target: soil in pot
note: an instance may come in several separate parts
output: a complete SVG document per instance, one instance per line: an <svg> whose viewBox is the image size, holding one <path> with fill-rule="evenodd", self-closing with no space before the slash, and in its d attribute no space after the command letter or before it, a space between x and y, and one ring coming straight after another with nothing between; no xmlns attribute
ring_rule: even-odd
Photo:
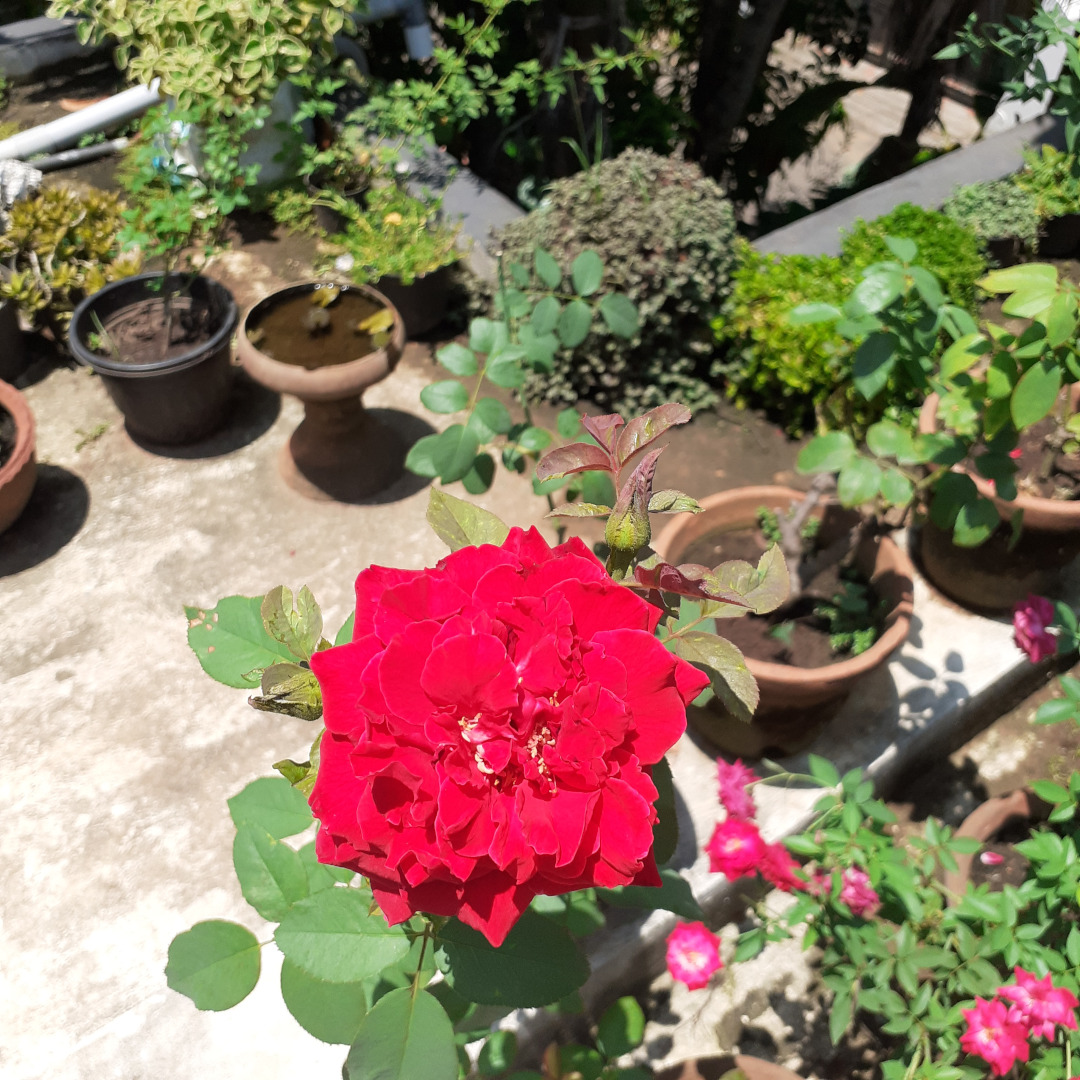
<svg viewBox="0 0 1080 1080"><path fill-rule="evenodd" d="M142 365L179 357L209 342L217 330L214 313L209 304L194 299L191 295L179 294L168 298L161 296L133 304L107 318L103 324L104 332L91 336L88 343L96 354L124 364Z"/></svg>
<svg viewBox="0 0 1080 1080"><path fill-rule="evenodd" d="M1022 494L1043 498L1061 500L1074 500L1080 497L1080 445L1071 437L1059 451L1047 450L1047 439L1058 431L1059 424L1057 416L1052 414L1021 432L1018 447L1019 470L1016 479L1018 491Z"/></svg>
<svg viewBox="0 0 1080 1080"><path fill-rule="evenodd" d="M385 344L393 323L392 312L357 290L327 286L312 292L293 295L270 307L253 326L249 321L247 338L266 356L277 361L311 370L351 362L374 352Z"/></svg>
<svg viewBox="0 0 1080 1080"><path fill-rule="evenodd" d="M864 576L835 563L822 569L810 580L803 596L794 599L776 612L764 616L748 615L741 618L717 620L717 631L752 659L804 668L819 668L848 658L853 653L832 640L836 630L821 610L826 605L833 606L836 597L864 595L866 603L865 619L856 615L866 645L870 644L880 630L884 615L880 601ZM737 559L756 564L768 545L759 528L710 532L693 543L681 557L682 562L714 566L724 561ZM828 539L836 534L826 526Z"/></svg>

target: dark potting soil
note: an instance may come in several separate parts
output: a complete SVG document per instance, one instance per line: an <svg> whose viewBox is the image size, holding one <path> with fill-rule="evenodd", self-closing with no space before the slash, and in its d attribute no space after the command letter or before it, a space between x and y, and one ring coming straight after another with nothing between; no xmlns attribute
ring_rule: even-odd
<svg viewBox="0 0 1080 1080"><path fill-rule="evenodd" d="M753 659L804 668L818 668L847 659L850 654L833 652L830 642L830 631L827 621L813 613L818 603L831 601L841 589L840 565L834 564L816 575L809 584L805 594L777 612L766 616L748 615L739 618L716 620L716 631ZM718 530L695 541L681 557L681 561L713 567L724 561L737 559L756 564L768 546L757 527L734 530ZM871 607L875 607L877 599L871 590Z"/></svg>
<svg viewBox="0 0 1080 1080"><path fill-rule="evenodd" d="M95 344L95 353L121 363L141 365L173 358L195 350L213 337L212 314L210 306L187 295L174 295L171 299L171 325L166 314L166 298L161 296L138 302L116 313L104 322L105 334Z"/></svg>
<svg viewBox="0 0 1080 1080"><path fill-rule="evenodd" d="M309 370L347 363L364 357L379 347L376 342L381 335L359 328L361 324L385 309L356 290L342 289L335 300L325 307L314 301L320 292L293 295L272 306L253 324L249 321L247 332L249 339L263 354L279 362L303 367Z"/></svg>
<svg viewBox="0 0 1080 1080"><path fill-rule="evenodd" d="M0 405L0 469L4 466L10 458L14 451L16 439L16 426L13 416Z"/></svg>
<svg viewBox="0 0 1080 1080"><path fill-rule="evenodd" d="M1072 500L1080 497L1080 452L1068 453L1047 451L1045 439L1056 431L1058 424L1057 418L1052 414L1021 433L1018 446L1021 452L1018 461L1017 487L1020 493L1058 500Z"/></svg>

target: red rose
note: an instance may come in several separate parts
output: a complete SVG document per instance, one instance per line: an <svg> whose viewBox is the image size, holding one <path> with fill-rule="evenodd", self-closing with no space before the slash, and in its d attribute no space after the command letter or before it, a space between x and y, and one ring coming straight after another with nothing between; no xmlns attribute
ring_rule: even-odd
<svg viewBox="0 0 1080 1080"><path fill-rule="evenodd" d="M607 575L602 565L577 538L551 549L536 530L512 529L503 545L463 548L424 572L369 567L356 580L357 607L353 642L315 654L311 665L322 687L326 727L311 805L320 825L316 848L321 861L349 867L367 877L386 919L395 925L418 911L459 917L498 946L536 894L555 895L586 887L660 883L651 852L656 793L649 771L685 728L685 707L708 683L702 672L670 654L653 635L661 612Z"/></svg>

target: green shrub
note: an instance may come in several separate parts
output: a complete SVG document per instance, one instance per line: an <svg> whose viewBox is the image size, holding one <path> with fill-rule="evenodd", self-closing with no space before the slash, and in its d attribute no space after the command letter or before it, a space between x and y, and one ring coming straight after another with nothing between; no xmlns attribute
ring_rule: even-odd
<svg viewBox="0 0 1080 1080"><path fill-rule="evenodd" d="M718 185L704 177L697 166L642 150L630 150L585 172L554 184L541 208L504 228L501 237L505 264L515 262L531 267L535 247L557 253L567 268L583 249L594 249L604 264L604 277L596 296L611 292L623 293L638 309L640 331L629 343L616 336L600 322L577 347L558 353L552 372L534 376L528 388L530 396L561 404L587 398L604 408L632 414L667 401L677 401L696 408L715 403L716 393L706 380L715 341L709 324L729 290L735 228L732 210Z"/></svg>
<svg viewBox="0 0 1080 1080"><path fill-rule="evenodd" d="M787 317L791 309L803 303L820 302L840 306L850 293L859 276L842 259L831 256L784 255L778 258L760 254L741 241L731 294L713 325L720 342L728 346L725 358L713 364L712 376L726 379L728 396L741 406L762 405L791 435L814 429L818 417L828 413L838 385L849 379L855 345L838 334L832 322L792 324Z"/></svg>
<svg viewBox="0 0 1080 1080"><path fill-rule="evenodd" d="M1075 155L1059 150L1048 144L1043 144L1041 151L1029 150L1024 152L1025 168L1016 177L1016 184L1034 197L1040 222L1046 220L1080 212L1080 166Z"/></svg>
<svg viewBox="0 0 1080 1080"><path fill-rule="evenodd" d="M1039 225L1037 202L1033 194L1018 185L1012 177L998 180L974 183L957 188L944 205L943 212L960 226L972 232L982 244L994 238L1016 236L1031 250L1035 251Z"/></svg>
<svg viewBox="0 0 1080 1080"><path fill-rule="evenodd" d="M887 214L868 223L860 219L843 239L842 256L856 273L876 262L894 258L885 244L885 236L910 239L918 246L920 265L935 274L951 302L974 312L978 301L978 292L975 282L985 274L987 266L974 233L958 224L941 212L927 210L910 203L901 203Z"/></svg>

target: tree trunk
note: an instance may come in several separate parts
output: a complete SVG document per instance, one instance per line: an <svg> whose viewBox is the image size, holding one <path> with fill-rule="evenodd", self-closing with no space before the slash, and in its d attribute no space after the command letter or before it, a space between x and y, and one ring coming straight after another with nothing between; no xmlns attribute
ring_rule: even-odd
<svg viewBox="0 0 1080 1080"><path fill-rule="evenodd" d="M752 15L744 18L739 15L740 0L706 0L701 13L701 45L698 75L692 99L692 112L698 128L694 149L705 171L714 176L720 173L732 144L735 131L744 118L757 81L776 37L787 0L755 0Z"/></svg>

